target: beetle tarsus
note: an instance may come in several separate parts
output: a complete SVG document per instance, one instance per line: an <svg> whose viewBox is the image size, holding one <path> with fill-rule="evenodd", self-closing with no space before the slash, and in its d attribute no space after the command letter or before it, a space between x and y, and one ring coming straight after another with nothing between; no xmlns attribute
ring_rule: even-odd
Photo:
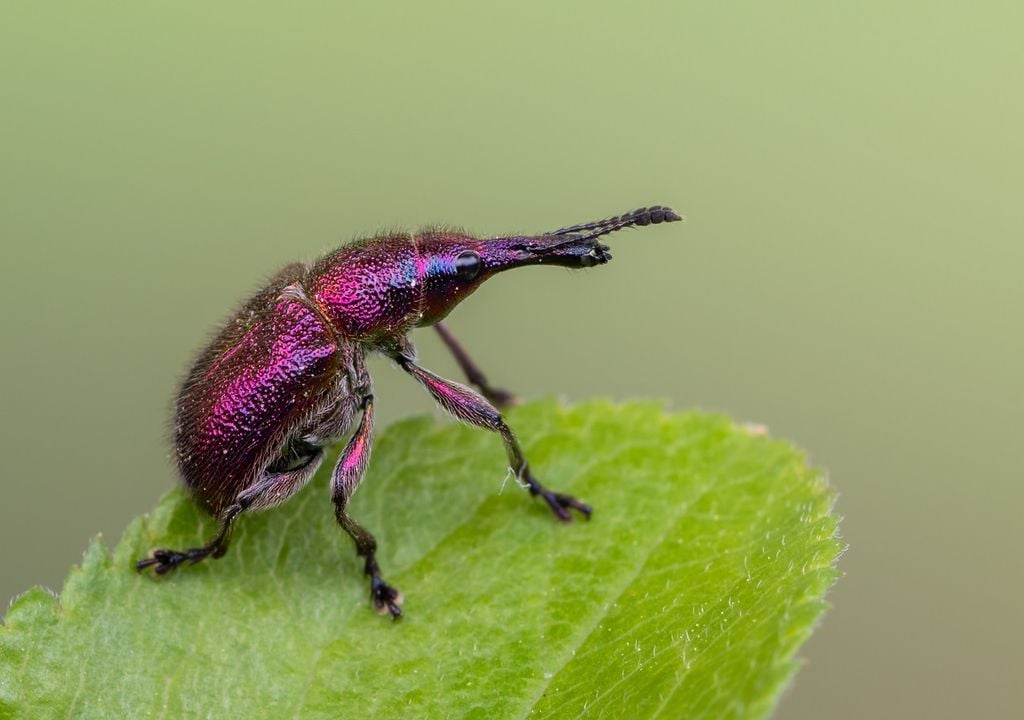
<svg viewBox="0 0 1024 720"><path fill-rule="evenodd" d="M385 582L381 576L375 559L372 555L367 558L365 566L365 574L369 575L371 579L370 591L373 604L379 614L390 614L393 620L398 620L402 615L400 605L403 599L401 594L397 589Z"/></svg>
<svg viewBox="0 0 1024 720"><path fill-rule="evenodd" d="M378 613L382 615L386 613L390 614L393 620L401 619L402 613L399 606L402 600L401 593L395 588L383 581L378 574L371 577L371 598Z"/></svg>
<svg viewBox="0 0 1024 720"><path fill-rule="evenodd" d="M541 485L532 475L528 474L526 478L530 494L534 496L541 496L558 519L564 522L570 522L574 519L569 510L576 510L588 520L592 517L592 507L573 496L548 490Z"/></svg>
<svg viewBox="0 0 1024 720"><path fill-rule="evenodd" d="M202 548L194 548L183 551L178 551L160 548L152 551L148 557L136 562L136 570L140 572L154 566L154 572L158 575L164 575L175 569L184 562L195 564L212 554L216 558L224 553L216 554L219 548L207 546Z"/></svg>
<svg viewBox="0 0 1024 720"><path fill-rule="evenodd" d="M223 512L217 534L203 547L179 551L162 548L152 550L149 556L136 563L136 570L141 572L150 567L154 567L154 572L158 575L167 574L185 562L195 564L208 557L219 558L224 556L229 546L229 538L232 526L237 517L250 505L251 500L245 499L232 504Z"/></svg>

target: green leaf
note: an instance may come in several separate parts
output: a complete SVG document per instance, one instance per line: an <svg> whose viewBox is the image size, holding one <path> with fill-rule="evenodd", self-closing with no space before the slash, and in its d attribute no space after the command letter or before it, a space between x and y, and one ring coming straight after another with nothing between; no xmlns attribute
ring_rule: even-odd
<svg viewBox="0 0 1024 720"><path fill-rule="evenodd" d="M552 487L584 497L596 507L593 521L562 525L509 479L499 438L490 433L424 418L402 421L379 435L370 470L350 509L378 538L385 577L405 593L404 618L396 624L373 613L351 542L336 526L326 487L330 462L303 494L278 509L241 520L229 554L158 579L134 573L132 563L154 546L183 547L202 543L215 529L178 490L168 494L150 516L134 521L111 556L97 539L71 574L59 599L37 588L15 600L0 632L0 718L319 718L396 717L539 718L764 717L797 667L792 658L826 607L822 597L836 578L835 560L840 550L830 488L799 451L717 416L695 413L667 414L657 405L595 402L568 408L546 400L510 412L536 473Z"/></svg>

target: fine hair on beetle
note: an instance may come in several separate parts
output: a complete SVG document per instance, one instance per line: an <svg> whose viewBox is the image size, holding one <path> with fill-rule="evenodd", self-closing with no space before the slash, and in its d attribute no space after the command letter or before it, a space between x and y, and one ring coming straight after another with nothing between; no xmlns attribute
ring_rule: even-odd
<svg viewBox="0 0 1024 720"><path fill-rule="evenodd" d="M559 521L569 522L575 514L590 519L592 508L574 496L549 489L536 478L516 436L500 412L517 401L511 392L493 386L443 321L450 311L493 275L533 264L588 269L611 261L610 247L597 240L619 230L679 221L682 217L666 206L651 206L603 220L568 226L541 234L476 237L457 227L425 227L413 233L390 230L343 245L311 263L290 263L276 272L223 323L195 358L176 395L172 430L173 456L180 478L196 502L219 521L218 531L204 546L180 550L155 548L135 566L164 576L179 566L225 555L234 524L242 514L267 509L285 502L308 483L322 463L326 449L348 438L331 474L331 499L338 524L352 539L369 580L370 598L378 613L400 618L402 595L382 578L375 537L347 513L348 503L368 467L374 424L374 395L365 360L368 353L381 353L418 382L444 411L460 421L497 433L503 441L512 478L533 497L539 497ZM432 325L464 374L467 385L445 379L419 365L409 332Z"/></svg>

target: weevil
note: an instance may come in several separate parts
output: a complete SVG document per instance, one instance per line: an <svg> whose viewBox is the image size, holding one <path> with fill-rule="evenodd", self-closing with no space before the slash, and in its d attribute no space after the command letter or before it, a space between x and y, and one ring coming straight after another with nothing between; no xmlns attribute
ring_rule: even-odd
<svg viewBox="0 0 1024 720"><path fill-rule="evenodd" d="M560 521L571 521L573 511L589 519L592 507L573 496L549 490L534 476L518 440L500 412L515 399L509 392L493 387L442 321L450 311L489 278L502 271L532 265L584 268L609 262L611 249L597 239L621 229L681 220L672 209L655 205L601 221L570 226L538 235L478 238L456 230L429 227L416 233L388 233L342 246L310 265L298 263L285 266L231 316L193 362L176 399L173 432L174 456L181 478L194 499L220 522L217 533L205 546L183 550L156 549L135 564L139 571L151 568L161 576L182 565L225 555L233 526L242 514L280 505L305 486L322 463L325 449L351 434L331 474L331 497L338 523L351 538L369 579L371 600L378 612L400 618L401 593L383 579L376 557L377 540L345 510L368 465L374 421L372 382L364 364L367 353L381 353L418 381L444 410L462 421L500 434L511 470L532 496L542 498ZM418 365L409 334L412 329L433 325L473 387L447 380Z"/></svg>

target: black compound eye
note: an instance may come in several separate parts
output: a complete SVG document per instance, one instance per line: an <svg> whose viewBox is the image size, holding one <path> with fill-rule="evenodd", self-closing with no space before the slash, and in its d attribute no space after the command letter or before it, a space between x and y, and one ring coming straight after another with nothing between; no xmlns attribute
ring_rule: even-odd
<svg viewBox="0 0 1024 720"><path fill-rule="evenodd" d="M481 257L475 251L465 251L458 255L455 261L456 274L461 280L470 281L476 278L482 267Z"/></svg>

